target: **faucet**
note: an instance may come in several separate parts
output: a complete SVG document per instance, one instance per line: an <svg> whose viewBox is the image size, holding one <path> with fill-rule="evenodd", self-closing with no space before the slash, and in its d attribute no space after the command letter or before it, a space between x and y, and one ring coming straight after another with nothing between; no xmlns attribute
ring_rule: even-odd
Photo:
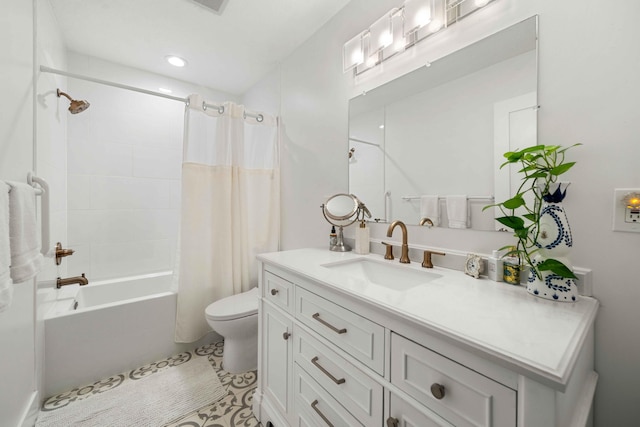
<svg viewBox="0 0 640 427"><path fill-rule="evenodd" d="M63 286L69 285L72 284L79 284L80 286L87 285L89 282L84 273L83 272L81 276L78 276L72 277L61 279L63 278L58 277L56 283L56 288L59 289Z"/></svg>
<svg viewBox="0 0 640 427"><path fill-rule="evenodd" d="M397 220L391 223L387 231L387 237L392 237L393 231L395 227L399 225L402 231L402 248L401 252L400 263L411 263L408 254L408 244L407 229L405 224L401 220Z"/></svg>

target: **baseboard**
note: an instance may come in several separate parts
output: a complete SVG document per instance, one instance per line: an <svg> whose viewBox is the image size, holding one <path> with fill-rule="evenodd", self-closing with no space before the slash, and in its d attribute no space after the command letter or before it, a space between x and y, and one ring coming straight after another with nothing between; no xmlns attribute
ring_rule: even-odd
<svg viewBox="0 0 640 427"><path fill-rule="evenodd" d="M25 410L21 418L21 423L20 421L19 426L24 427L32 427L35 425L39 411L40 406L39 403L39 395L38 391L34 391L31 395L28 405L25 408Z"/></svg>

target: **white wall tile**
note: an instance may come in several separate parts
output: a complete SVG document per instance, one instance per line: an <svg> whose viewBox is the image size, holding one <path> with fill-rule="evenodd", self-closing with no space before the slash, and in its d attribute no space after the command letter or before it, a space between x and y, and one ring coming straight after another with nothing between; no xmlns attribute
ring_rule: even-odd
<svg viewBox="0 0 640 427"><path fill-rule="evenodd" d="M67 209L71 210L90 209L91 205L91 177L86 175L73 175L69 174L67 182Z"/></svg>
<svg viewBox="0 0 640 427"><path fill-rule="evenodd" d="M182 149L159 148L144 146L136 146L133 150L133 176L137 177L160 178L176 180L180 179L181 175L182 153Z"/></svg>

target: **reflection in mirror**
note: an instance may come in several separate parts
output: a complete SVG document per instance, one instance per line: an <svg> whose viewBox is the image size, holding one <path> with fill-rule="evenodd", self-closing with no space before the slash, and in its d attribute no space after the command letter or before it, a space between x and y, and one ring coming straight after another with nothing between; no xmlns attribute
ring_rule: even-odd
<svg viewBox="0 0 640 427"><path fill-rule="evenodd" d="M365 198L374 218L384 222L399 219L408 224L418 224L425 215L426 200L437 200L438 218L434 218L441 228L451 226L446 203L449 196L467 195L468 227L483 230L495 230L495 223L491 210L482 212L482 207L492 203L493 196L509 190L509 171L494 173L502 162L502 154L513 145L533 145L536 139L537 96L537 17L533 17L475 43L351 100L349 106L349 191Z"/></svg>
<svg viewBox="0 0 640 427"><path fill-rule="evenodd" d="M351 196L347 194L337 194L328 199L324 206L324 211L326 216L333 220L347 220L352 219L357 210L357 201Z"/></svg>

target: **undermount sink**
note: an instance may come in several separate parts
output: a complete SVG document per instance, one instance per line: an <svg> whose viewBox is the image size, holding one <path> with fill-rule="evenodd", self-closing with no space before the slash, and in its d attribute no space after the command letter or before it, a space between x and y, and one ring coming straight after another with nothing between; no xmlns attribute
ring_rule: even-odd
<svg viewBox="0 0 640 427"><path fill-rule="evenodd" d="M442 275L436 273L418 270L405 265L392 264L393 261L383 262L375 261L368 259L361 258L348 261L328 264L322 266L337 272L341 272L348 276L361 279L373 284L387 288L400 291L404 291L429 282L442 277Z"/></svg>

